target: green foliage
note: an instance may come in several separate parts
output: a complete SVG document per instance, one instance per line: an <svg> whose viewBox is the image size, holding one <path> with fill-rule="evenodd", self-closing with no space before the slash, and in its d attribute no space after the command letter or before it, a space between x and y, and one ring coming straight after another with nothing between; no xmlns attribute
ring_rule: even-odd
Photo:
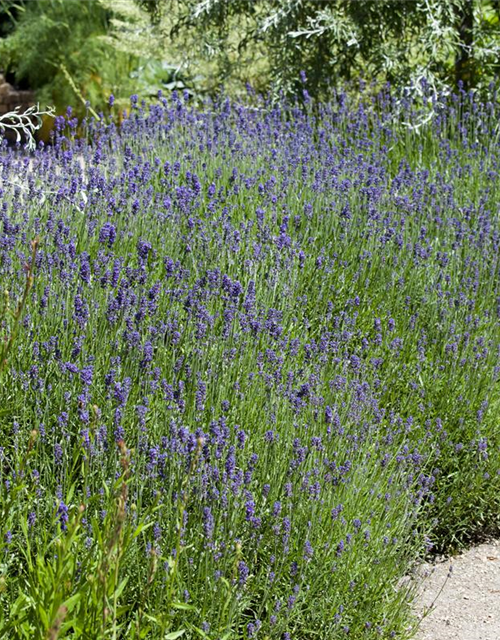
<svg viewBox="0 0 500 640"><path fill-rule="evenodd" d="M40 101L62 107L75 102L75 89L82 92L83 96L96 103L99 93L99 79L98 70L107 55L94 36L106 32L106 17L96 2L65 2L61 0L43 0L34 3L30 2L23 4L15 31L7 38L0 42L2 59L7 71L12 71L17 81L23 81L31 88L36 90ZM68 75L73 79L74 88L68 82Z"/></svg>
<svg viewBox="0 0 500 640"><path fill-rule="evenodd" d="M144 534L151 525L147 520L154 514L155 508L144 511L138 521L126 516L129 509L128 484L130 477L130 453L120 441L120 461L122 472L106 496L111 508L101 523L95 517L90 524L95 543L89 545L85 525L86 506L71 507L67 524L61 522L59 509L53 509L49 526L42 539L36 538L30 528L26 513L15 513L20 530L14 542L9 536L0 546L4 559L0 581L0 603L10 602L8 609L0 607L0 637L36 639L63 637L80 638L149 638L153 629L162 639L182 637L183 631L175 628L172 612L191 608L180 601L176 588L176 561L170 558L171 568L164 597L149 601L150 589L157 586L158 559L153 549L146 571L146 578L142 588L134 584L129 565L137 551L144 553ZM8 496L2 500L4 523L10 525L12 519L8 517L9 506L34 489L32 483L20 477ZM23 469L29 470L37 435L34 431L23 456ZM13 565L17 553L22 557L21 570L17 571ZM67 500L72 500L74 485L68 493Z"/></svg>
<svg viewBox="0 0 500 640"><path fill-rule="evenodd" d="M131 93L147 99L155 97L159 89L169 90L187 87L178 67L166 61L165 53L159 45L155 26L151 23L149 14L132 0L40 0L35 2L3 0L0 6L8 26L0 39L0 58L4 70L12 75L15 81L35 90L38 100L45 104L53 104L60 114L70 104L77 115L84 115L89 104L93 115L105 111L109 96L113 93L118 111L128 107Z"/></svg>
<svg viewBox="0 0 500 640"><path fill-rule="evenodd" d="M21 5L15 30L6 38L0 41L0 54L6 71L14 73L16 81L24 83L36 91L38 99L43 103L53 104L60 110L71 104L79 104L81 109L86 100L100 108L120 77L119 71L128 61L122 56L119 60L111 47L104 46L99 37L107 32L107 14L96 1L87 2L56 0L42 0L38 2L26 2Z"/></svg>
<svg viewBox="0 0 500 640"><path fill-rule="evenodd" d="M135 66L127 78L123 78L123 85L119 94L128 101L130 94L134 93L144 98L156 97L158 90L171 91L175 89L186 89L191 84L178 65L172 64L168 47L164 47L153 13L153 22L148 13L132 0L99 0L100 5L110 14L110 24L107 34L100 39L119 54L124 55L133 50L135 56ZM129 94L123 89L128 86Z"/></svg>
<svg viewBox="0 0 500 640"><path fill-rule="evenodd" d="M318 95L347 82L362 80L378 84L389 82L400 87L416 85L423 76L438 89L461 82L484 91L498 76L500 68L500 4L494 0L452 0L445 2L438 0L362 0L355 2L347 0L73 0L3 0L0 9L5 17L0 49L2 64L20 81L36 89L41 102L55 104L61 112L68 104L80 103L80 113L88 100L96 111L104 110L109 94L114 94L121 109L127 106L127 99L133 92L143 98L153 98L159 89L189 88L191 92L214 94L222 90L230 94L244 94L248 82L258 92L298 94L303 90L298 74L303 70L308 78L308 92Z"/></svg>
<svg viewBox="0 0 500 640"><path fill-rule="evenodd" d="M274 90L295 93L300 88L299 71L306 71L311 92L319 93L334 85L355 79L409 85L424 76L438 87L461 80L466 84L483 88L498 75L500 46L499 9L498 2L461 0L446 2L439 0L363 0L355 2L348 0L183 0L150 0L147 5L156 22L163 25L163 46L177 45L187 69L208 64L211 72L205 79L205 87L211 91L225 85L242 87L247 80L259 88L272 86Z"/></svg>
<svg viewBox="0 0 500 640"><path fill-rule="evenodd" d="M20 81L35 89L40 102L56 105L60 113L69 104L78 104L82 114L87 100L96 111L104 110L108 96L113 92L121 109L126 108L131 93L150 99L161 89L188 88L193 94L214 93L244 94L248 82L258 92L301 94L300 71L306 72L309 92L318 95L349 81L389 82L400 87L416 85L423 76L437 88L463 83L485 91L500 71L500 4L495 0L452 0L444 4L441 0L362 0L355 2L344 0L175 0L1 0L0 13L4 18L0 42L1 64Z"/></svg>
<svg viewBox="0 0 500 640"><path fill-rule="evenodd" d="M17 22L17 16L20 5L18 0L0 0L0 38L5 36L12 32Z"/></svg>

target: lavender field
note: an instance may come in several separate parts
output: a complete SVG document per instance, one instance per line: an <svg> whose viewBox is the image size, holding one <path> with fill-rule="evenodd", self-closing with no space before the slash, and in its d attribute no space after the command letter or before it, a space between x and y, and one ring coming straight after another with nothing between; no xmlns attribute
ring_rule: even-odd
<svg viewBox="0 0 500 640"><path fill-rule="evenodd" d="M196 109L181 94L145 107L132 98L130 113L118 128L108 113L100 122L58 117L52 144L29 153L3 145L0 154L2 324L0 416L0 638L94 638L334 640L338 638L409 638L414 630L410 607L413 587L399 583L428 552L450 549L484 532L498 530L500 518L500 278L500 108L467 95L399 100L384 91L376 97L335 94L329 103L243 106L225 100Z"/></svg>

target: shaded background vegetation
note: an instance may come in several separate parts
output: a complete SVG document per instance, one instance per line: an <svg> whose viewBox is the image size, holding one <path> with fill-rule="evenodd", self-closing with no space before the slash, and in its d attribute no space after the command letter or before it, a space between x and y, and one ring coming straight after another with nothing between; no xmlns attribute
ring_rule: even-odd
<svg viewBox="0 0 500 640"><path fill-rule="evenodd" d="M0 0L0 67L13 83L34 89L41 103L54 104L61 112L69 104L84 113L86 100L97 111L105 109L110 92L116 96L119 107L125 107L132 92L145 99L156 96L158 90L186 89L199 98L222 90L238 97L246 93L249 84L257 92L296 94L303 91L302 81L307 77L307 92L317 97L336 86L360 81L378 84L389 82L398 88L417 87L422 77L440 89L462 85L485 93L492 82L497 82L500 66L500 2L496 0L356 0L94 0Z"/></svg>

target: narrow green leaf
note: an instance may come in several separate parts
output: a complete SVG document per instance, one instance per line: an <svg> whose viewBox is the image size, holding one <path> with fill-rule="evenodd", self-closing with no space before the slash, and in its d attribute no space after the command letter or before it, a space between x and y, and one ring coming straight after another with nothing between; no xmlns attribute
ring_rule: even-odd
<svg viewBox="0 0 500 640"><path fill-rule="evenodd" d="M185 634L185 630L183 629L184 630L174 631L176 632L171 632L164 636L164 640L175 640L179 638Z"/></svg>
<svg viewBox="0 0 500 640"><path fill-rule="evenodd" d="M48 615L40 602L37 608L38 608L38 613L43 625L45 629L48 629L50 625Z"/></svg>
<svg viewBox="0 0 500 640"><path fill-rule="evenodd" d="M172 602L170 606L174 608L174 609L185 610L195 610L195 606L184 603L178 602Z"/></svg>
<svg viewBox="0 0 500 640"><path fill-rule="evenodd" d="M64 606L69 610L70 612L81 598L83 593L79 592L72 596L64 602Z"/></svg>

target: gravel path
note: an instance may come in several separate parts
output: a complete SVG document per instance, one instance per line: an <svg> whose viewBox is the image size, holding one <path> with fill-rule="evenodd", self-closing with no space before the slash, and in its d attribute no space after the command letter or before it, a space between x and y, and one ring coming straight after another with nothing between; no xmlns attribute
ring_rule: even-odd
<svg viewBox="0 0 500 640"><path fill-rule="evenodd" d="M434 565L423 565L421 570L424 576L421 589L415 604L415 611L419 618L434 604L433 609L422 621L415 640L500 640L500 541L495 541L472 548L458 556L444 560Z"/></svg>

